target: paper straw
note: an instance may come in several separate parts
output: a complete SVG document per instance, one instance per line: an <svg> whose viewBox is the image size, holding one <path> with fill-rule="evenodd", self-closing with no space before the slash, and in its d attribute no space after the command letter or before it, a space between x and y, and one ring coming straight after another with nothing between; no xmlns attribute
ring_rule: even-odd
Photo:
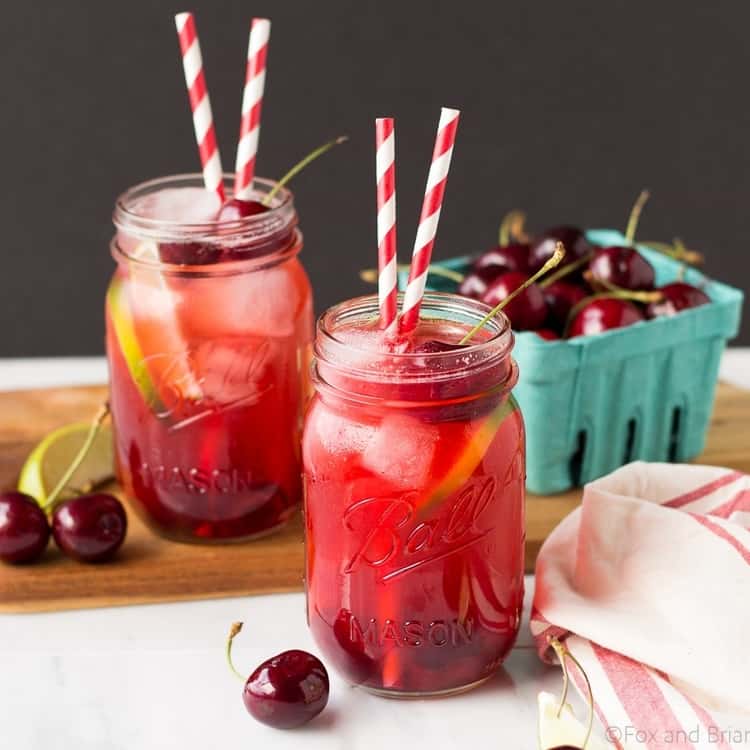
<svg viewBox="0 0 750 750"><path fill-rule="evenodd" d="M208 92L206 84L200 47L193 13L180 13L175 16L175 20L181 52L186 84L193 118L194 129L202 168L205 189L215 192L223 203L225 199L222 168Z"/></svg>
<svg viewBox="0 0 750 750"><path fill-rule="evenodd" d="M442 205L460 112L454 109L442 108L441 113L415 242L412 257L408 282L404 297L400 328L403 333L410 333L416 328L419 318L419 311L423 296Z"/></svg>
<svg viewBox="0 0 750 750"><path fill-rule="evenodd" d="M248 48L245 84L242 103L242 115L236 159L236 170L234 192L234 197L249 201L252 197L252 188L259 137L261 112L266 73L266 61L271 23L268 19L254 18L251 25Z"/></svg>
<svg viewBox="0 0 750 750"><path fill-rule="evenodd" d="M377 236L378 244L379 290L380 324L383 329L393 328L397 318L397 257L396 224L395 153L394 118L377 118L375 123L376 131Z"/></svg>

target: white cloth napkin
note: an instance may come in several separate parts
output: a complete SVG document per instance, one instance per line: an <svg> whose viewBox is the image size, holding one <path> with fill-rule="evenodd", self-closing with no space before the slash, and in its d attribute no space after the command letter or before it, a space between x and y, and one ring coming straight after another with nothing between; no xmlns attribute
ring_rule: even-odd
<svg viewBox="0 0 750 750"><path fill-rule="evenodd" d="M616 747L724 750L750 747L750 476L724 468L636 462L584 487L583 503L554 530L539 552L531 627L541 657L550 662L554 657L548 639L557 635L581 663L592 683L596 714L607 739ZM574 681L585 696L581 675L573 670Z"/></svg>

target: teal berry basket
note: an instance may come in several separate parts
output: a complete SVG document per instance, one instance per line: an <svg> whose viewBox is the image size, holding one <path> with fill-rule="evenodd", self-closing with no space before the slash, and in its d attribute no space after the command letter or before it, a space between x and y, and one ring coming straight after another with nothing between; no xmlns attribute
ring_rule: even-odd
<svg viewBox="0 0 750 750"><path fill-rule="evenodd" d="M702 287L712 303L594 336L555 341L544 340L533 332L517 332L514 354L520 368L520 379L514 391L525 420L527 436L527 489L536 494L552 494L589 482L633 460L682 462L702 453L713 405L721 355L728 341L738 333L743 294L735 288L709 279L694 269L687 269L683 280ZM638 248L655 269L657 286L677 280L680 263L639 243ZM623 234L613 230L591 230L586 233L591 243L604 246L626 244ZM429 275L427 289L454 293L458 284L441 276ZM437 266L463 273L468 271L472 258L465 256L437 262ZM404 287L407 276L402 273L399 284Z"/></svg>

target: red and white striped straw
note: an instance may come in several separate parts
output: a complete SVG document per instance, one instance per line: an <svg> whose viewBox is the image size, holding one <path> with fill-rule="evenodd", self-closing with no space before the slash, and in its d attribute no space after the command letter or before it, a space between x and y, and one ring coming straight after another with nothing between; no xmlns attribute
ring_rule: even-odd
<svg viewBox="0 0 750 750"><path fill-rule="evenodd" d="M380 325L384 329L388 329L395 325L397 318L397 257L396 224L395 153L394 118L377 118L376 123L376 172L377 194L377 231L378 245Z"/></svg>
<svg viewBox="0 0 750 750"><path fill-rule="evenodd" d="M454 109L442 108L417 233L412 256L409 277L403 300L403 307L400 326L403 333L410 333L416 328L419 318L419 311L423 296L442 205L456 134L460 112Z"/></svg>
<svg viewBox="0 0 750 750"><path fill-rule="evenodd" d="M206 84L200 47L193 13L180 13L175 16L175 20L181 52L186 84L192 112L195 135L199 151L205 188L215 192L223 203L225 198L221 161L215 131L209 96Z"/></svg>
<svg viewBox="0 0 750 750"><path fill-rule="evenodd" d="M242 200L250 200L252 196L252 188L259 137L261 112L266 73L266 61L271 23L268 19L254 18L251 25L247 56L246 77L242 103L242 115L236 161L236 170L234 190L234 196Z"/></svg>

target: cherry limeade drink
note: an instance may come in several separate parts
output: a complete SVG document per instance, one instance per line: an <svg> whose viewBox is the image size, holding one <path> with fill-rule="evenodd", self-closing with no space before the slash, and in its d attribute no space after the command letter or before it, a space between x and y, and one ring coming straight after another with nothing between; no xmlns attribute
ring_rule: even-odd
<svg viewBox="0 0 750 750"><path fill-rule="evenodd" d="M410 342L386 343L377 323L377 297L354 299L328 311L319 322L315 348L315 396L307 415L303 440L305 494L307 607L309 624L325 658L351 682L385 695L412 696L458 692L480 683L496 670L515 641L523 603L524 541L524 434L522 417L510 392L518 376L510 354L514 337L504 315L491 321L464 347L454 346L488 310L483 304L452 295L427 294L423 302L421 322Z"/></svg>
<svg viewBox="0 0 750 750"><path fill-rule="evenodd" d="M301 499L299 446L302 410L308 395L308 370L312 329L311 293L308 279L296 256L303 245L290 192L282 189L275 194L270 210L226 222L218 221L219 198L201 187L200 176L161 179L132 188L118 200L113 218L118 229L111 248L118 266L107 293L107 342L118 474L126 490L148 522L165 535L187 540L245 539L271 531L287 521ZM259 201L274 184L256 179Z"/></svg>

